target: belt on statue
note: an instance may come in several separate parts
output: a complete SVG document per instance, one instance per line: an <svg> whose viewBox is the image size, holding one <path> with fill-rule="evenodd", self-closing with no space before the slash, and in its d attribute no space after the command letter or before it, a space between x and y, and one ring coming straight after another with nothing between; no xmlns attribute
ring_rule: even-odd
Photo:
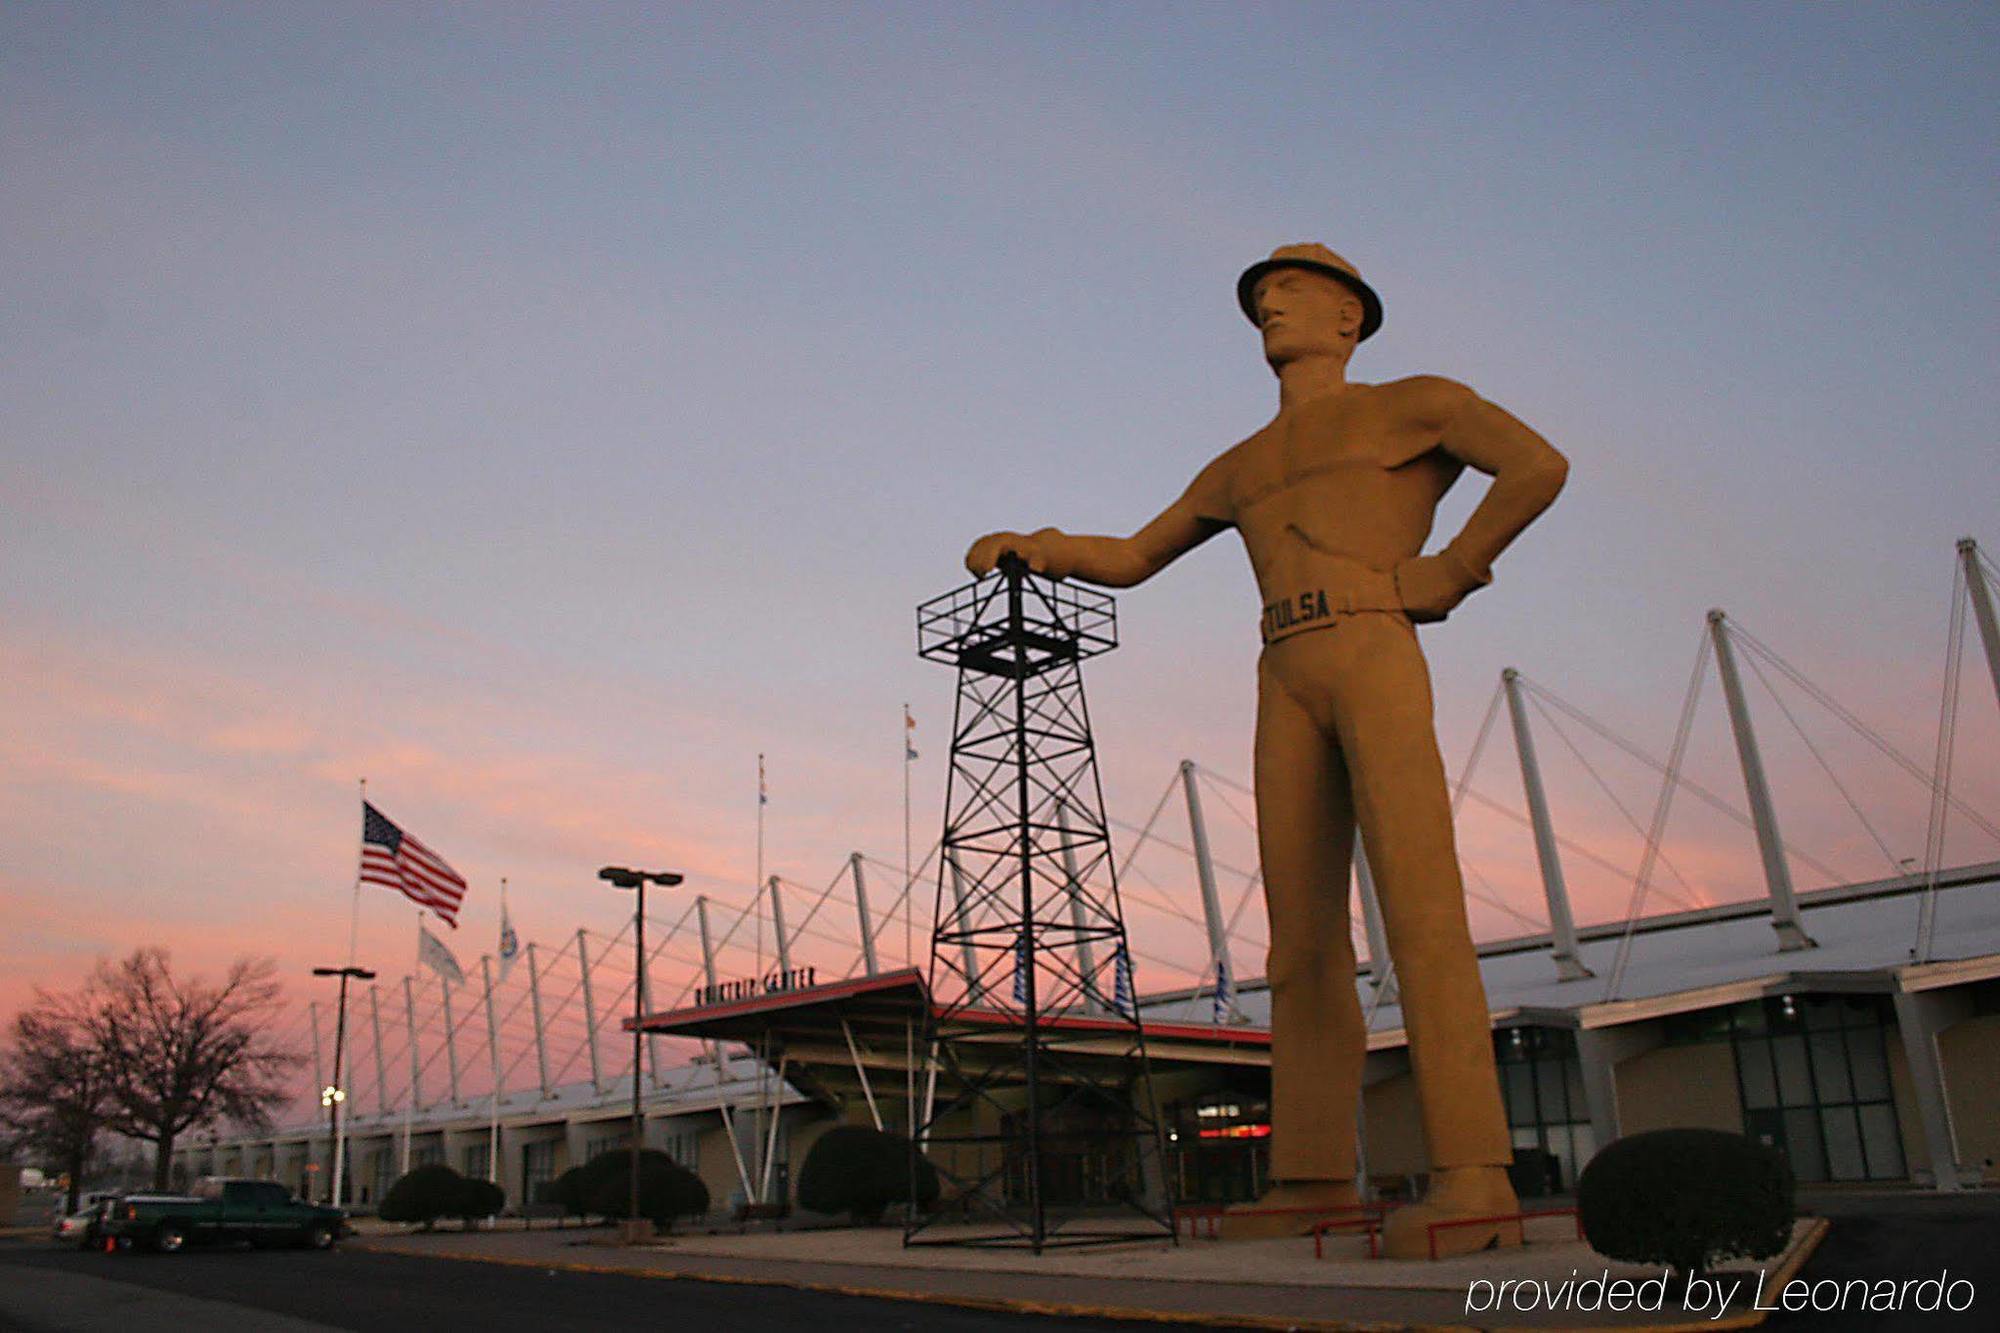
<svg viewBox="0 0 2000 1333"><path fill-rule="evenodd" d="M1402 606L1383 604L1383 598L1353 589L1335 589L1315 587L1267 602L1263 608L1260 623L1261 639L1266 646L1305 632L1335 627L1344 617L1360 613L1383 613L1404 614Z"/></svg>

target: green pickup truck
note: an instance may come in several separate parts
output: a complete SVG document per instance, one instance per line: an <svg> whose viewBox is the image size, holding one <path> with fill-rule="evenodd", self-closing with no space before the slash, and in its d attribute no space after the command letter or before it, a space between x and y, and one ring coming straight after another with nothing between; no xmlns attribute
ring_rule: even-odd
<svg viewBox="0 0 2000 1333"><path fill-rule="evenodd" d="M348 1231L345 1214L339 1209L306 1203L281 1184L262 1180L203 1177L187 1196L136 1194L114 1202L99 1231L121 1247L139 1245L170 1254L192 1243L247 1242L253 1245L292 1244L328 1250Z"/></svg>

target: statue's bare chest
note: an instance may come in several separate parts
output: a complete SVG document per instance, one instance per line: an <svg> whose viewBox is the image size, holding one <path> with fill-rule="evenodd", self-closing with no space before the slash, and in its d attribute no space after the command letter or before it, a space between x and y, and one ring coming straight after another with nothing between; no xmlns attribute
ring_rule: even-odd
<svg viewBox="0 0 2000 1333"><path fill-rule="evenodd" d="M1305 488L1313 492L1348 490L1341 483L1372 471L1379 473L1397 451L1398 438L1405 434L1382 405L1358 394L1355 401L1315 402L1284 412L1240 446L1229 490L1239 523L1270 503Z"/></svg>

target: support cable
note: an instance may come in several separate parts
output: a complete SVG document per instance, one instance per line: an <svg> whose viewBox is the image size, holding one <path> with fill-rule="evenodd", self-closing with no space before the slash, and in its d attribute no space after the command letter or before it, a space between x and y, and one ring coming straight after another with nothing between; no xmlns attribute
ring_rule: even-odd
<svg viewBox="0 0 2000 1333"><path fill-rule="evenodd" d="M1648 833L1639 871L1635 881L1613 968L1608 979L1604 999L1617 999L1629 961L1636 924L1642 911L1676 788L1678 775L1690 735L1711 646L1710 636L1704 632L1690 678L1651 827Z"/></svg>
<svg viewBox="0 0 2000 1333"><path fill-rule="evenodd" d="M1764 659L1810 698L1845 724L1927 790L1935 789L1935 769L1928 769L1898 748L1771 649L1732 620L1728 626L1736 640ZM1957 798L1949 798L1951 807L1990 836L2000 840L2000 825ZM1955 562L1954 589L1962 588L1963 570Z"/></svg>
<svg viewBox="0 0 2000 1333"><path fill-rule="evenodd" d="M1751 668L1772 700L1880 851L1893 876L1900 873L1900 864L1856 800L1834 772L1831 765L1809 736L1765 674L1755 655L1745 654ZM1733 633L1735 628L1725 621L1725 629Z"/></svg>
<svg viewBox="0 0 2000 1333"><path fill-rule="evenodd" d="M1544 704L1533 682L1523 675L1519 680L1527 689L1529 703L1592 779L1599 789L1620 813L1643 842L1646 831L1645 826L1612 789L1607 781ZM1682 874L1661 849L1661 862L1688 895L1681 900L1693 908L1707 904L1707 897ZM1603 867L1616 870L1621 877L1631 877L1634 871L1615 867L1589 853L1584 853Z"/></svg>
<svg viewBox="0 0 2000 1333"><path fill-rule="evenodd" d="M1931 962L1936 925L1936 904L1938 879L1943 857L1952 762L1955 745L1956 720L1967 604L1970 590L1965 586L1964 570L1955 563L1954 578L1934 774L1933 796L1929 813L1924 864L1925 886L1919 917L1918 935L1913 953L1918 964Z"/></svg>
<svg viewBox="0 0 2000 1333"><path fill-rule="evenodd" d="M1549 703L1625 753L1658 773L1667 774L1668 767L1635 743L1613 731L1545 687L1531 684L1529 688ZM1744 828L1754 830L1755 824L1751 816L1704 786L1676 770L1674 781L1702 802ZM1837 871L1787 841L1783 846L1784 851L1833 883L1843 882L1844 877Z"/></svg>

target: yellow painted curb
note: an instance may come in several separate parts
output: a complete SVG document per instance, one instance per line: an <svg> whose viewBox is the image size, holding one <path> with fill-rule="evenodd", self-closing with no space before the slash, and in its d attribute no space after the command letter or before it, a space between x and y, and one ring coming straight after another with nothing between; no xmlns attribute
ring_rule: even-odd
<svg viewBox="0 0 2000 1333"><path fill-rule="evenodd" d="M1101 1306L990 1297L965 1296L815 1282L772 1276L749 1276L698 1271L623 1268L608 1265L539 1260L457 1252L418 1252L349 1241L346 1247L377 1253L407 1255L528 1268L656 1279L699 1281L730 1285L779 1287L801 1291L950 1306L995 1312L1220 1327L1278 1330L1311 1330L1315 1333L1478 1333L1471 1326L1326 1320L1166 1311L1120 1306ZM1580 1333L1572 1328L1562 1333Z"/></svg>

